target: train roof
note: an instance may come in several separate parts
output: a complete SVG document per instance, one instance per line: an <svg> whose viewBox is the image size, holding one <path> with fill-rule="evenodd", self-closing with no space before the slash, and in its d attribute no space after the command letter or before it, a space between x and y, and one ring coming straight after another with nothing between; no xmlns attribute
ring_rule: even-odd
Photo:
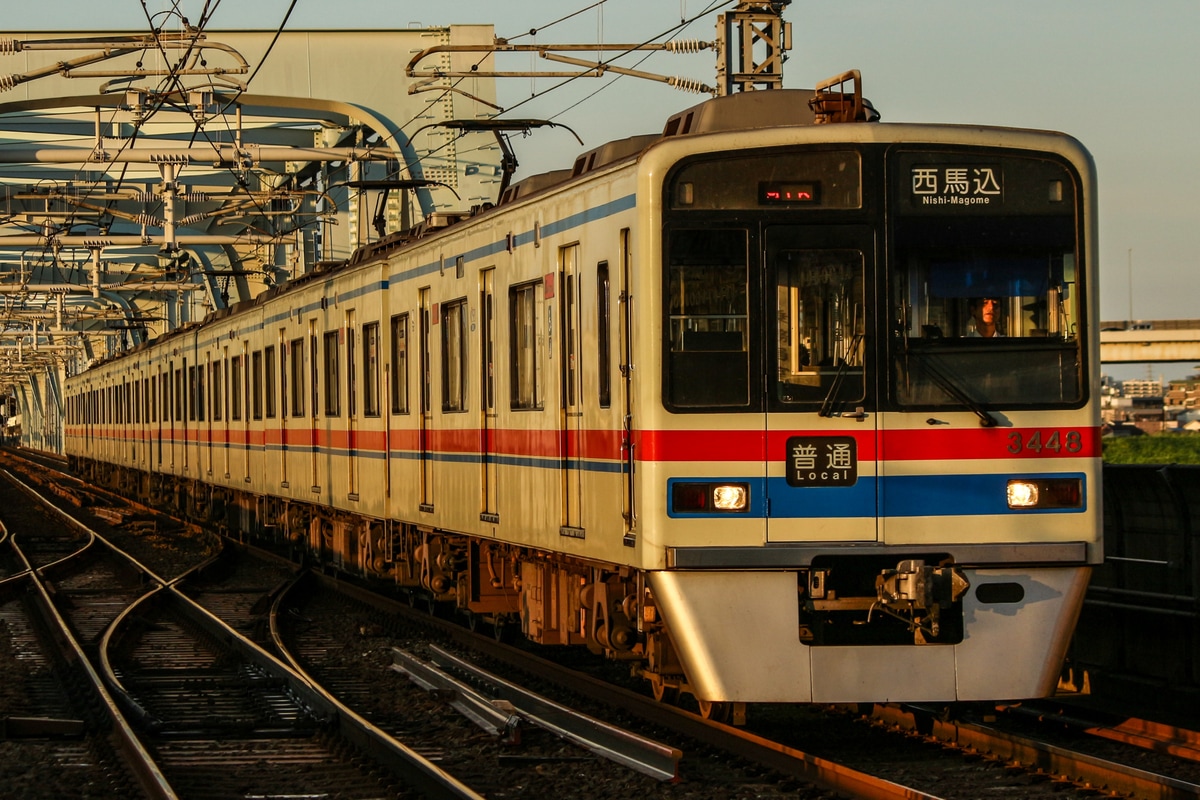
<svg viewBox="0 0 1200 800"><path fill-rule="evenodd" d="M528 177L510 187L500 199L498 205L504 205L572 180L595 170L626 160L636 158L656 143L673 137L762 128L800 126L810 126L823 121L817 111L819 91L800 89L743 92L709 99L681 111L669 117L660 133L645 134L605 143L578 156L570 170L557 170ZM854 121L874 121L879 118L867 102L868 114Z"/></svg>

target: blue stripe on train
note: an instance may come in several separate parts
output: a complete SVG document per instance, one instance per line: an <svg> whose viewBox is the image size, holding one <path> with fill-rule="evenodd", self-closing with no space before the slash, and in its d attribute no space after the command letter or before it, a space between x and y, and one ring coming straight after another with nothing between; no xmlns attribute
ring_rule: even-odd
<svg viewBox="0 0 1200 800"><path fill-rule="evenodd" d="M784 478L756 479L725 476L709 478L668 479L667 488L668 498L675 483L704 483L735 482L749 484L751 506L747 514L667 512L673 518L802 518L925 517L1012 514L1077 513L1086 512L1087 480L1084 473L1007 473L1003 474L913 475L860 478L852 487L791 487ZM1081 508L1010 509L1007 504L1007 481L1014 479L1078 478L1083 482L1083 504ZM769 501L769 513L764 499L764 484Z"/></svg>

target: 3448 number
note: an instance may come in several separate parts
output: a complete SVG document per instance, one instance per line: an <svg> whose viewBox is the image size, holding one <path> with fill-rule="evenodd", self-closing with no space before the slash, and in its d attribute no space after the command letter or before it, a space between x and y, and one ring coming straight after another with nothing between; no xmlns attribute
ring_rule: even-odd
<svg viewBox="0 0 1200 800"><path fill-rule="evenodd" d="M1063 433L1057 430L1044 432L1036 430L1031 432L1014 431L1008 434L1008 443L1007 450L1011 453L1016 454L1028 451L1036 452L1049 451L1056 452L1078 453L1083 449L1083 441L1081 432L1074 430Z"/></svg>

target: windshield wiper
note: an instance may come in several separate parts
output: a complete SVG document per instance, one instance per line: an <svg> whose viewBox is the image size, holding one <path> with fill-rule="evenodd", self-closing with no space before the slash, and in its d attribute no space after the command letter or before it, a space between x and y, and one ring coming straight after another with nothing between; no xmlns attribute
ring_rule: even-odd
<svg viewBox="0 0 1200 800"><path fill-rule="evenodd" d="M818 412L821 417L833 417L832 407L840 391L844 376L849 363L843 356L839 361L838 367L833 380ZM855 353L863 336L863 332L858 332L852 339L848 353Z"/></svg>
<svg viewBox="0 0 1200 800"><path fill-rule="evenodd" d="M919 361L922 367L933 380L935 384L947 394L961 403L979 417L983 427L995 427L1000 423L987 409L984 405L974 399L950 376L943 372L927 357L911 350L907 350L905 355Z"/></svg>

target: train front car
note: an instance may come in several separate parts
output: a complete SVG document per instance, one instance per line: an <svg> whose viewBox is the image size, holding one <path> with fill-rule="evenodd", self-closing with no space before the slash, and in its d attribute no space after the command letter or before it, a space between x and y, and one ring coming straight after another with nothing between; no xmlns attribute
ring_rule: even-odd
<svg viewBox="0 0 1200 800"><path fill-rule="evenodd" d="M1084 148L1063 134L1005 129L865 123L755 127L749 114L788 104L789 92L714 101L692 115L691 134L670 138L643 154L638 198L662 212L642 246L642 263L661 263L656 274L643 274L643 327L638 454L643 544L664 560L647 578L689 690L704 702L958 701L1043 696L1053 692L1091 570L1102 559L1096 320L1094 168ZM650 635L651 679L670 685L670 660Z"/></svg>

